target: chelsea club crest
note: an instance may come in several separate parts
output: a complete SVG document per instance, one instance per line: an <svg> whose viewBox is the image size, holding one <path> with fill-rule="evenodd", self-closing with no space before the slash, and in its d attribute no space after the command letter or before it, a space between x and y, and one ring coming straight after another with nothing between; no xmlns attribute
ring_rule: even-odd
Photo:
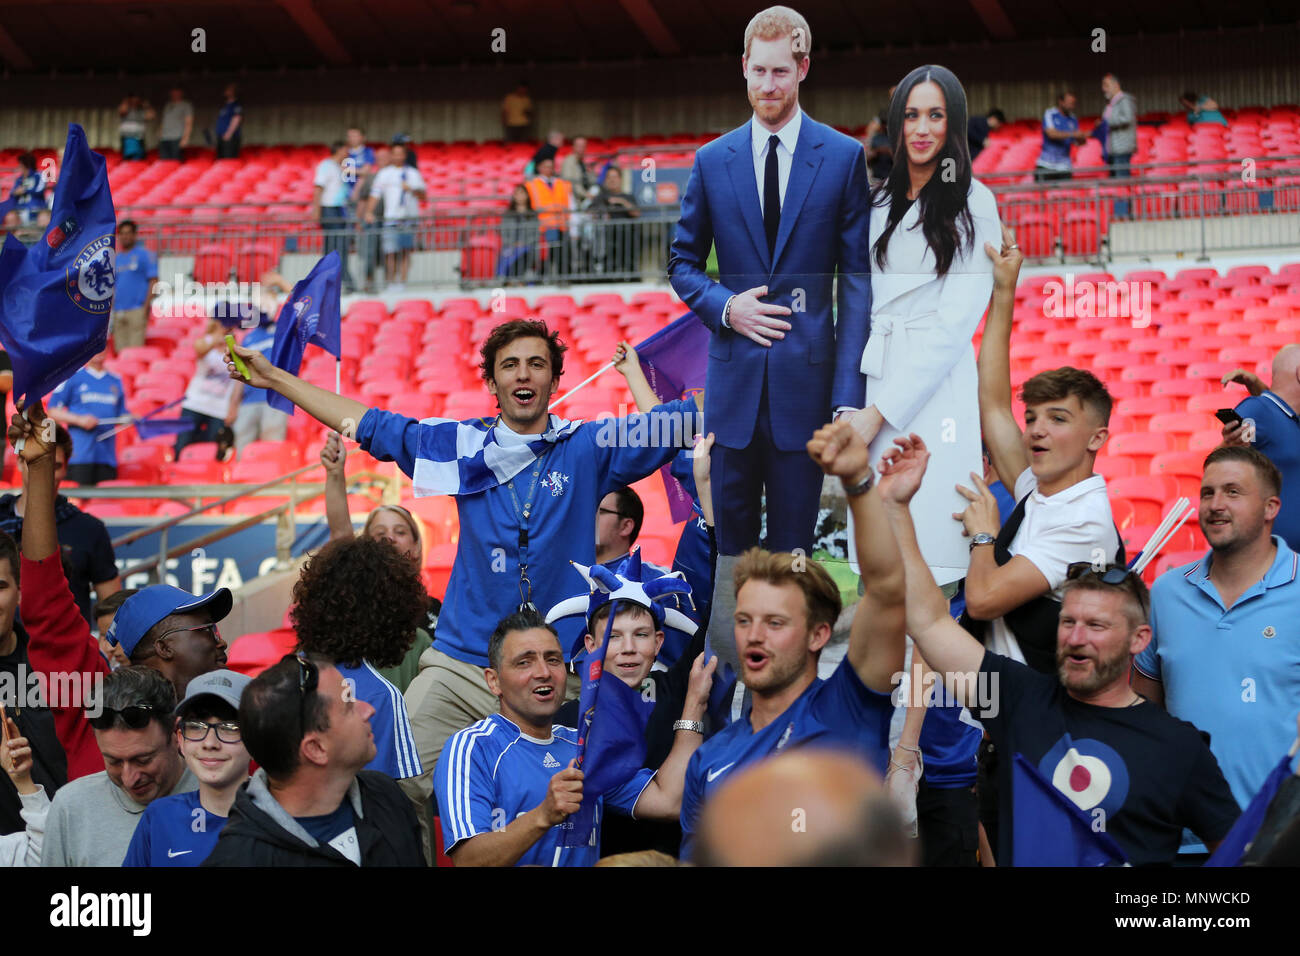
<svg viewBox="0 0 1300 956"><path fill-rule="evenodd" d="M65 288L70 299L81 309L92 314L107 314L111 308L115 286L115 236L108 233L87 244L68 268Z"/></svg>

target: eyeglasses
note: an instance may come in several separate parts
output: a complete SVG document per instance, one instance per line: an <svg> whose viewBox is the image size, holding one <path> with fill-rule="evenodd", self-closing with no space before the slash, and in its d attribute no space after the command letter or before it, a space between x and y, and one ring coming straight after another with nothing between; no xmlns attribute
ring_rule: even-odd
<svg viewBox="0 0 1300 956"><path fill-rule="evenodd" d="M217 738L220 742L232 744L242 742L241 729L238 721L224 721L216 723L208 723L204 721L195 719L188 719L181 722L181 728L184 739L195 742L203 742L208 736L209 732L215 730Z"/></svg>
<svg viewBox="0 0 1300 956"><path fill-rule="evenodd" d="M316 691L319 684L319 671L315 664L300 653L288 655L282 660L293 659L298 665L299 714L300 738L306 734L306 704L308 695Z"/></svg>
<svg viewBox="0 0 1300 956"><path fill-rule="evenodd" d="M1141 581L1140 575L1128 568L1118 565L1098 569L1090 562L1082 561L1068 564L1066 580L1072 581L1093 576L1102 583L1110 586L1121 587L1133 595L1138 602L1144 615L1149 615L1148 604L1144 594L1145 588L1139 586Z"/></svg>
<svg viewBox="0 0 1300 956"><path fill-rule="evenodd" d="M147 703L133 704L121 709L104 707L98 716L87 718L93 729L105 731L113 729L119 720L129 729L136 730L146 727L154 715L154 706Z"/></svg>
<svg viewBox="0 0 1300 956"><path fill-rule="evenodd" d="M176 628L163 633L155 639L155 644L160 641L174 634L181 633L191 633L202 634L206 632L207 636L213 640L219 642L221 638L218 626L214 621L208 624L196 626Z"/></svg>
<svg viewBox="0 0 1300 956"><path fill-rule="evenodd" d="M608 514L615 515L621 517L627 517L621 512L609 509L606 509L602 507L598 507L598 514Z"/></svg>

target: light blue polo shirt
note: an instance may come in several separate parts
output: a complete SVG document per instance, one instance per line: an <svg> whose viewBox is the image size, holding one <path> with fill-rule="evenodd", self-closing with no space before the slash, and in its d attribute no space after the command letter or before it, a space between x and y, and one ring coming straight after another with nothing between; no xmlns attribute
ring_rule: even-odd
<svg viewBox="0 0 1300 956"><path fill-rule="evenodd" d="M1141 674L1164 683L1166 710L1211 735L1210 746L1239 804L1245 808L1295 739L1300 697L1300 557L1277 535L1271 536L1278 552L1270 571L1227 611L1208 577L1212 552L1193 564L1169 570L1158 579L1151 590L1152 641L1134 662Z"/></svg>

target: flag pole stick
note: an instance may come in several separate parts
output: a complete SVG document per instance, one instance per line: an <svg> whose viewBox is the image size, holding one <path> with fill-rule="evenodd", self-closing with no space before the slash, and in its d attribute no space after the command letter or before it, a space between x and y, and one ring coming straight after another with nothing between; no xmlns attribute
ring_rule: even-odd
<svg viewBox="0 0 1300 956"><path fill-rule="evenodd" d="M604 365L591 375L575 386L563 395L555 399L549 407L553 409L576 392L593 381L605 372L614 367L614 362L611 360Z"/></svg>

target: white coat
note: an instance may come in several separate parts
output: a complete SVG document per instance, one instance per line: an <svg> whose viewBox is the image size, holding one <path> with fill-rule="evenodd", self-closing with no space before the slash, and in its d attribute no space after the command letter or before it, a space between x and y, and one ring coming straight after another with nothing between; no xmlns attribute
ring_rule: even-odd
<svg viewBox="0 0 1300 956"><path fill-rule="evenodd" d="M869 449L874 464L898 437L916 432L932 453L925 480L910 506L922 553L940 585L965 577L969 562L969 541L951 515L964 511L968 503L954 488L959 483L971 487L970 472L982 473L977 371L972 338L987 308L992 290L992 261L983 248L986 242L1000 248L1001 230L995 198L988 188L973 179L967 199L974 225L974 240L968 249L959 248L946 276L936 278L934 258L919 226L919 205L914 202L890 237L885 268L876 270L873 257L871 329L860 367L867 378L865 404L874 405L885 421ZM873 245L888 224L888 203L871 208L870 235Z"/></svg>

